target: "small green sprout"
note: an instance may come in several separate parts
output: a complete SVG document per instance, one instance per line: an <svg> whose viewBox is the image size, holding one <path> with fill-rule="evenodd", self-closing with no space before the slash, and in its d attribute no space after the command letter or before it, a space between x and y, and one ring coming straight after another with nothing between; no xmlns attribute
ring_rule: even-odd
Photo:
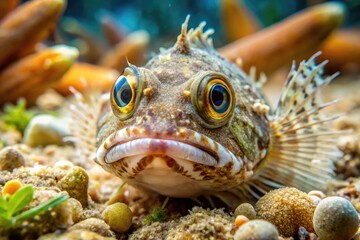
<svg viewBox="0 0 360 240"><path fill-rule="evenodd" d="M35 114L35 112L26 109L26 103L24 99L20 99L17 103L18 104L14 105L10 104L5 106L4 111L4 115L0 118L5 122L4 126L5 130L9 128L14 128L18 130L22 133L23 133L30 120Z"/></svg>
<svg viewBox="0 0 360 240"><path fill-rule="evenodd" d="M145 216L144 223L147 225L149 225L154 222L165 222L167 218L167 215L165 207L169 199L169 197L167 197L164 202L160 208L155 208L151 210L149 215L146 218Z"/></svg>
<svg viewBox="0 0 360 240"><path fill-rule="evenodd" d="M34 191L33 186L29 185L23 186L17 181L12 180L6 183L2 192L2 195L0 195L0 229L7 231L8 230L20 226L22 222L32 218L39 214L44 212L60 204L65 201L69 197L66 195L61 195L57 197L51 199L46 202L24 212L21 212L27 204L28 205L33 199Z"/></svg>
<svg viewBox="0 0 360 240"><path fill-rule="evenodd" d="M123 196L124 186L125 186L127 182L123 182L118 188L111 196L109 200L106 203L106 205L111 205L119 201L119 197L120 199L122 194Z"/></svg>

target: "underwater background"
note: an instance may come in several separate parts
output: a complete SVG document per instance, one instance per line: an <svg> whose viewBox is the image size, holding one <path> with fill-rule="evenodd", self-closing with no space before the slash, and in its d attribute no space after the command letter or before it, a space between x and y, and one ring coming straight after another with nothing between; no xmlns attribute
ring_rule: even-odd
<svg viewBox="0 0 360 240"><path fill-rule="evenodd" d="M149 32L153 41L152 45L156 47L162 46L167 47L172 46L174 37L179 34L180 27L189 13L191 16L189 27L196 27L201 21L206 21L207 27L215 29L214 40L214 44L218 47L229 42L224 31L220 11L220 0L196 0L198 1L188 0L181 1L173 0L162 0L158 1L154 0L109 0L105 1L97 0L93 0L89 1L85 0L69 0L64 15L70 17L74 17L95 34L101 33L101 28L99 23L103 17L110 17L126 32L130 32L143 29ZM237 2L242 2L252 13L258 20L263 27L267 27L307 7L324 2L331 2L331 1L313 0L297 0L293 1L273 0L246 0ZM357 26L360 22L360 0L332 1L333 2L341 2L345 4L349 11L343 27ZM167 45L163 46L164 41Z"/></svg>

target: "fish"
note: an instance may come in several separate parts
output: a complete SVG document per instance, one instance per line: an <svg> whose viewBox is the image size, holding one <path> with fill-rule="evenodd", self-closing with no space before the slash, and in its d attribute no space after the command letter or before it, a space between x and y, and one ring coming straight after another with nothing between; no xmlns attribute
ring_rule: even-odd
<svg viewBox="0 0 360 240"><path fill-rule="evenodd" d="M324 116L322 110L338 101L322 103L317 94L322 87L330 83L339 73L324 77L323 71L327 61L316 65L316 58L320 53L314 54L310 59L302 61L298 67L293 63L276 108L272 109L263 95L260 86L237 65L222 57L213 46L211 36L213 29L204 30L205 22L194 28L188 29L189 16L181 26L181 32L173 46L162 50L141 67L129 63L107 94L95 94L87 95L74 91L76 101L70 107L72 122L70 126L72 130L76 147L86 159L93 159L107 171L119 177L130 185L147 192L153 192L166 196L180 198L196 198L200 196L216 197L229 206L236 206L243 201L259 198L270 190L287 186L292 186L305 191L326 189L334 177L334 161L342 155L336 146L337 138L344 132L331 129L326 123L339 116Z"/></svg>

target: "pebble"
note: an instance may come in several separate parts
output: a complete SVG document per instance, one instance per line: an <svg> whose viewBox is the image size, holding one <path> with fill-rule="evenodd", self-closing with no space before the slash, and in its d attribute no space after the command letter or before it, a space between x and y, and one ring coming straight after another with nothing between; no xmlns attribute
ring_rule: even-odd
<svg viewBox="0 0 360 240"><path fill-rule="evenodd" d="M87 207L88 205L88 190L89 178L86 172L83 168L79 167L75 167L70 170L69 170L68 174L63 177L58 183L58 187L63 191L67 191L70 196L71 197L76 199L81 203L82 207Z"/></svg>
<svg viewBox="0 0 360 240"><path fill-rule="evenodd" d="M17 168L19 168L23 166L25 166L25 159L23 155L19 151L12 147L4 147L0 152L0 171L11 171Z"/></svg>
<svg viewBox="0 0 360 240"><path fill-rule="evenodd" d="M246 216L242 215L238 215L238 217L237 215L234 222L234 226L237 228L244 224L244 223L249 222L249 220Z"/></svg>
<svg viewBox="0 0 360 240"><path fill-rule="evenodd" d="M40 146L44 146L53 144L56 145L65 145L64 137L69 136L69 130L67 126L64 121L51 115L47 115L43 114L44 115L38 115L32 118L29 123L24 132L24 136L23 140L25 144L33 147Z"/></svg>
<svg viewBox="0 0 360 240"><path fill-rule="evenodd" d="M69 208L71 209L72 215L72 219L74 223L77 223L81 221L83 216L82 217L83 208L80 202L77 200L73 198L69 198L71 199L68 199Z"/></svg>
<svg viewBox="0 0 360 240"><path fill-rule="evenodd" d="M352 204L347 200L343 198L339 197L327 197L320 202L316 208L314 215L313 221L314 227L316 233L320 239L335 240L348 240L352 238L357 232L359 223L358 214L356 210Z"/></svg>
<svg viewBox="0 0 360 240"><path fill-rule="evenodd" d="M281 235L285 237L297 236L299 227L303 227L309 232L313 231L313 227L312 220L314 211L316 206L313 200L305 193L300 191L295 188L290 188L286 187L286 188L277 189L269 192L257 201L255 209L259 218L264 219L275 225Z"/></svg>
<svg viewBox="0 0 360 240"><path fill-rule="evenodd" d="M42 109L49 110L53 110L57 108L59 108L64 105L65 98L54 90L52 89L48 89L47 91L39 96L36 101L36 105L40 107Z"/></svg>
<svg viewBox="0 0 360 240"><path fill-rule="evenodd" d="M109 226L102 220L97 218L89 218L77 223L69 228L70 231L77 230L88 230L98 234L105 237L115 237L115 234L111 231Z"/></svg>
<svg viewBox="0 0 360 240"><path fill-rule="evenodd" d="M74 167L75 166L74 163L71 162L67 160L61 160L57 161L54 165L54 168L58 168L62 170L68 170Z"/></svg>
<svg viewBox="0 0 360 240"><path fill-rule="evenodd" d="M122 233L126 232L131 226L132 224L132 220L133 214L129 207L125 204L120 202L107 206L103 212L103 216L106 223L109 224L111 229L117 232Z"/></svg>
<svg viewBox="0 0 360 240"><path fill-rule="evenodd" d="M239 228L235 233L234 238L234 240L278 240L279 238L279 234L275 226L269 222L264 220L253 220L246 223L245 223L241 226Z"/></svg>
<svg viewBox="0 0 360 240"><path fill-rule="evenodd" d="M235 209L234 214L235 216L242 215L246 216L249 220L252 220L256 218L256 213L254 208L251 204L247 203L242 203Z"/></svg>
<svg viewBox="0 0 360 240"><path fill-rule="evenodd" d="M313 190L309 192L308 195L311 196L315 196L321 199L323 199L327 196L322 192L317 190Z"/></svg>
<svg viewBox="0 0 360 240"><path fill-rule="evenodd" d="M74 230L68 231L64 233L60 234L59 233L55 233L47 234L42 236L37 240L76 240L83 240L87 239L98 240L116 240L116 238L112 237L104 237L94 232L87 230L82 230L84 229L80 230Z"/></svg>

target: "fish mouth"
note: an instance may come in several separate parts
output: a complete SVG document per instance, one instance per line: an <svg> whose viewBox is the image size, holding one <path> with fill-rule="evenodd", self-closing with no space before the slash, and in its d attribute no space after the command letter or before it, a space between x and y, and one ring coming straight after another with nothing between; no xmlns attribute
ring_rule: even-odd
<svg viewBox="0 0 360 240"><path fill-rule="evenodd" d="M233 164L232 172L239 172L243 165L243 161L237 157L230 151L219 143L204 135L195 131L182 127L175 128L162 134L154 134L146 128L140 127L127 127L116 131L106 138L97 150L97 162L101 165L106 165L132 158L132 165L149 156L155 156L174 161L179 164L186 162L188 163L199 164L210 167L222 167L229 163Z"/></svg>
<svg viewBox="0 0 360 240"><path fill-rule="evenodd" d="M139 138L113 146L108 152L105 156L104 161L109 164L117 161L124 158L129 157L140 155L167 156L173 159L181 159L190 161L202 164L209 166L214 166L217 164L217 160L218 156L214 152L206 151L189 144L178 141L165 139L145 138Z"/></svg>

